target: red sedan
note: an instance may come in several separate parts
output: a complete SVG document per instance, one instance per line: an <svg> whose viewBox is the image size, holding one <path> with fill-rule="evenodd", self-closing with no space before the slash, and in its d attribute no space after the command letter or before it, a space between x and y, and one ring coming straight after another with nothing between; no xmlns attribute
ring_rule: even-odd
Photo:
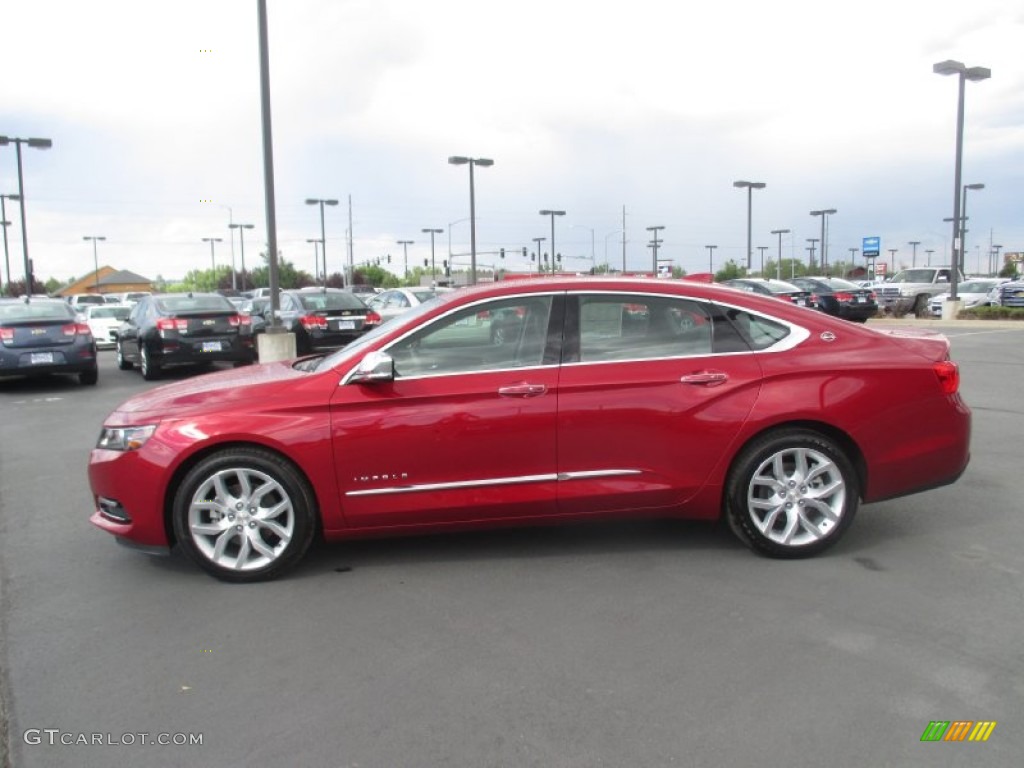
<svg viewBox="0 0 1024 768"><path fill-rule="evenodd" d="M176 543L209 574L234 582L276 577L300 561L317 533L330 540L369 534L417 532L605 516L672 516L713 520L724 516L740 539L760 554L789 558L815 554L835 543L852 521L859 504L927 490L956 480L968 464L971 413L959 395L959 374L944 337L924 332L877 332L769 298L689 281L586 278L554 278L492 284L441 295L331 354L226 371L156 388L126 401L107 418L88 465L97 526L139 548L165 552ZM515 316L496 344L490 323ZM913 430L892 430L895 422L915 424Z"/></svg>

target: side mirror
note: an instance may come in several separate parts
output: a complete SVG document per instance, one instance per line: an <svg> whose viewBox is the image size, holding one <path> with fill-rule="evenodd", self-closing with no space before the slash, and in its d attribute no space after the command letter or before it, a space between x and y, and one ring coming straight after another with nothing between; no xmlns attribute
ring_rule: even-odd
<svg viewBox="0 0 1024 768"><path fill-rule="evenodd" d="M369 353L361 360L350 379L354 383L366 383L389 382L394 380L394 362L392 357L384 352L376 351Z"/></svg>
<svg viewBox="0 0 1024 768"><path fill-rule="evenodd" d="M110 337L116 341L119 337L119 331L113 328L110 332Z"/></svg>

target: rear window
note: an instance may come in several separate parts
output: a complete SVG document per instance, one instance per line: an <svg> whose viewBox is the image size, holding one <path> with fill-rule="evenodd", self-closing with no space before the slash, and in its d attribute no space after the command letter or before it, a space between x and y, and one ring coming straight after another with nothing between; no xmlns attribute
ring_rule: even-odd
<svg viewBox="0 0 1024 768"><path fill-rule="evenodd" d="M86 304L101 305L106 303L106 299L101 295L75 295L72 300L75 304L82 305Z"/></svg>
<svg viewBox="0 0 1024 768"><path fill-rule="evenodd" d="M89 309L88 318L97 318L114 319L122 321L127 319L130 312L130 307L97 306Z"/></svg>
<svg viewBox="0 0 1024 768"><path fill-rule="evenodd" d="M157 300L157 306L162 313L176 313L214 311L234 312L235 308L226 298L214 295L198 296L181 295L183 296L168 296Z"/></svg>
<svg viewBox="0 0 1024 768"><path fill-rule="evenodd" d="M416 299L421 303L425 302L435 297L436 293L431 290L425 290L421 291L417 290L410 291Z"/></svg>
<svg viewBox="0 0 1024 768"><path fill-rule="evenodd" d="M19 302L0 305L0 322L13 322L31 320L63 320L74 319L75 313L63 302L33 302L26 303Z"/></svg>
<svg viewBox="0 0 1024 768"><path fill-rule="evenodd" d="M299 299L304 309L315 311L342 309L365 309L366 305L356 296L347 292L337 293L313 293L300 295Z"/></svg>

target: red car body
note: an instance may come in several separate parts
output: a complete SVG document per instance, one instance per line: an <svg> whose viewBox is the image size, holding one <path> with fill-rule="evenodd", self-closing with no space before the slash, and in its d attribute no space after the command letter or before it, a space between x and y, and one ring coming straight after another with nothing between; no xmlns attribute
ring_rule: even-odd
<svg viewBox="0 0 1024 768"><path fill-rule="evenodd" d="M96 510L92 522L125 542L151 550L167 550L185 530L173 522L188 517L176 496L201 461L252 446L285 462L309 489L316 526L328 540L368 534L418 532L591 516L681 516L712 521L746 492L752 499L756 483L731 491L739 467L764 440L789 434L816 435L851 467L844 475L854 504L900 496L953 482L969 463L970 412L958 393L958 369L949 361L949 343L942 335L874 331L778 300L688 281L580 278L516 281L450 292L320 361L319 367L285 361L197 377L136 395L116 409L104 423L105 433L119 428L156 427L136 451L96 447L88 469ZM416 339L434 328L468 338L496 305L543 301L551 308L538 364L403 375L403 349L415 358ZM655 309L685 301L686 311L671 314L684 326L677 338L696 330L710 340L710 352L644 354L634 341L625 350L589 361L584 349L611 349L617 327L621 332L635 322L637 302L652 307L647 323L653 324ZM377 353L393 353L393 378L361 381L360 364ZM735 330L752 319L768 329L783 328L787 334L762 349L750 349L761 341ZM706 324L678 319L695 307L708 318ZM589 337L580 327L595 318L606 324ZM619 300L631 309L616 318L613 310ZM915 424L912 430L892 431L893 422ZM218 576L232 578L224 569L202 565Z"/></svg>

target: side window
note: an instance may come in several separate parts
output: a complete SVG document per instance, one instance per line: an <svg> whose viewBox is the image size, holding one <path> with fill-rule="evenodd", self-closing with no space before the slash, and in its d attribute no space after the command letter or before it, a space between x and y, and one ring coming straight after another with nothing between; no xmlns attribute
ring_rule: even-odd
<svg viewBox="0 0 1024 768"><path fill-rule="evenodd" d="M398 378L509 369L542 365L552 304L552 296L528 296L501 300L466 308L438 320L421 330L397 342L386 350L394 360L396 374Z"/></svg>
<svg viewBox="0 0 1024 768"><path fill-rule="evenodd" d="M708 313L700 303L672 297L594 295L580 297L579 336L579 361L594 362L707 355L711 353L711 326Z"/></svg>
<svg viewBox="0 0 1024 768"><path fill-rule="evenodd" d="M783 324L759 315L735 308L724 308L724 312L732 327L746 343L742 345L735 343L726 329L716 325L715 352L729 352L767 349L790 335L790 329Z"/></svg>

